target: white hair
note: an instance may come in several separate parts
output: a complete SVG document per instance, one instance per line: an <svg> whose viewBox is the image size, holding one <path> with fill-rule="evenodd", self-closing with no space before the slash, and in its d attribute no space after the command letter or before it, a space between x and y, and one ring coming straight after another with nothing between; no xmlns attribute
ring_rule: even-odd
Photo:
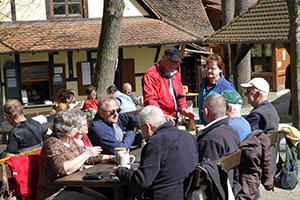
<svg viewBox="0 0 300 200"><path fill-rule="evenodd" d="M165 116L164 115L161 109L155 106L147 106L142 109L143 110L139 113L138 117L139 125L141 128L146 122L151 124L152 126L156 128L160 126L161 125L166 122Z"/></svg>
<svg viewBox="0 0 300 200"><path fill-rule="evenodd" d="M268 98L268 93L255 88L254 86L254 90L255 92L259 91L261 93L264 100Z"/></svg>
<svg viewBox="0 0 300 200"><path fill-rule="evenodd" d="M208 107L213 117L217 117L224 116L226 113L226 102L223 96L219 94L215 93L208 95L205 99L203 105L203 107Z"/></svg>
<svg viewBox="0 0 300 200"><path fill-rule="evenodd" d="M236 104L228 103L231 107L231 111L232 113L236 113L240 114L242 107L242 105L240 104Z"/></svg>

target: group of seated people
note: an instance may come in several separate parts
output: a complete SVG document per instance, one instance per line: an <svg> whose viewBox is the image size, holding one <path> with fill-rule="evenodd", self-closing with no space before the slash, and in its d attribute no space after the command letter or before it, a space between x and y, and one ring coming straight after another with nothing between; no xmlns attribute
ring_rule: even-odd
<svg viewBox="0 0 300 200"><path fill-rule="evenodd" d="M203 117L207 124L196 139L186 131L178 129L166 119L165 115L159 107L149 105L143 108L138 116L130 115L121 113L120 92L113 87L108 88L109 95L101 97L97 103L97 112L89 128L84 112L65 110L57 112L53 120L52 130L31 119L25 119L21 103L17 100L8 100L3 107L7 121L15 126L10 133L5 156L10 156L42 145L39 169L39 179L37 188L37 199L107 199L105 196L86 187L75 190L71 188L67 188L55 182L56 179L83 169L84 164L94 164L104 162L114 162L114 147L121 147L130 148L135 138L134 128L139 128L142 136L146 141L146 145L142 149L140 166L134 171L118 166L114 167L113 172L121 181L128 182L141 191L136 199L184 199L184 181L194 169L197 163L206 160L213 160L232 153L238 150L240 144L252 130L261 129L267 131L276 131L279 123L279 118L276 110L266 99L269 89L265 82L253 80L242 86L247 90L246 94L248 101L254 108L245 120L241 115L242 98L236 91L226 90L219 94L214 93L206 97L203 103ZM241 188L233 177L234 169L228 171L228 178L234 194L238 195ZM92 105L96 105L95 88L91 88L87 101Z"/></svg>
<svg viewBox="0 0 300 200"><path fill-rule="evenodd" d="M85 112L93 110L96 111L98 110L98 101L96 97L97 93L96 92L96 86L91 85L86 87L85 91L87 98L82 105L82 102L76 103L76 92L72 89L61 89L58 93L56 98L57 100L57 104L51 114L53 115L58 112L62 111L73 110L81 110ZM112 95L117 99L120 108L122 113L134 111L142 107L142 104L138 100L132 93L132 87L130 83L124 83L122 89L123 92L119 91L115 85L112 85L107 88L107 94Z"/></svg>
<svg viewBox="0 0 300 200"><path fill-rule="evenodd" d="M81 102L77 103L76 102L76 94L74 90L72 89L63 89L59 90L59 91L56 98L57 102L55 109L51 112L52 116L61 111L78 110L86 111L90 109L98 110L97 109L98 101L96 98L96 89L94 86L90 85L85 89L86 95L87 93L87 98L83 104L83 106Z"/></svg>

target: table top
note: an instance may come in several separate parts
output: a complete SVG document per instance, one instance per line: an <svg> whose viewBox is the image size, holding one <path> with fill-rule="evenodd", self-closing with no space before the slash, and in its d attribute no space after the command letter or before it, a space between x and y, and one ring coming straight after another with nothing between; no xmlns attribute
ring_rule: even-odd
<svg viewBox="0 0 300 200"><path fill-rule="evenodd" d="M200 94L198 93L186 93L186 96L198 96Z"/></svg>
<svg viewBox="0 0 300 200"><path fill-rule="evenodd" d="M84 186L91 187L120 187L122 184L118 178L114 176L111 175L111 173L115 164L111 163L102 163L95 165L92 167L77 172L70 175L65 176L56 180L56 182L57 182L66 186L73 187L80 187ZM100 172L105 176L100 180L83 180L82 177L87 173L97 173Z"/></svg>
<svg viewBox="0 0 300 200"><path fill-rule="evenodd" d="M122 186L122 184L118 178L112 175L113 167L117 165L113 163L99 163L101 164L94 165L94 166L63 177L56 180L56 182L57 182L66 186L73 187L80 187L84 186L91 187L118 187ZM100 180L83 180L82 177L87 173L97 173L100 172L105 176ZM140 161L141 149L141 147L130 152L130 154L135 156L136 157L136 161Z"/></svg>

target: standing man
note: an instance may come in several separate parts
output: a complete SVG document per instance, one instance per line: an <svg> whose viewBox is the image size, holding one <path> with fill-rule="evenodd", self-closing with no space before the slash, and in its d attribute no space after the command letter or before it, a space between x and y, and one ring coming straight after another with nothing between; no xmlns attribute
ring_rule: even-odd
<svg viewBox="0 0 300 200"><path fill-rule="evenodd" d="M146 145L142 149L140 165L136 171L133 171L124 167L115 167L114 172L120 179L122 181L128 181L141 190L143 199L169 200L184 199L184 181L193 170L198 162L197 153L197 145L195 140L192 135L185 131L176 128L171 123L167 122L163 113L157 106L146 106L139 114L139 126L142 132L141 134L146 141Z"/></svg>
<svg viewBox="0 0 300 200"><path fill-rule="evenodd" d="M268 102L269 86L268 82L263 78L253 78L250 82L242 84L241 85L242 87L246 89L245 97L246 96L250 105L253 106L253 109L246 118L246 119L250 124L250 125L253 131L254 130L260 129L265 131L266 132L274 132L278 130L278 125L280 120L277 111L272 104Z"/></svg>
<svg viewBox="0 0 300 200"><path fill-rule="evenodd" d="M251 128L249 123L245 118L241 116L241 111L243 102L242 98L239 93L233 90L224 90L221 94L224 98L226 102L227 106L227 110L226 114L228 115L229 121L229 125L238 131L240 138L240 142L241 142L248 136L251 131Z"/></svg>
<svg viewBox="0 0 300 200"><path fill-rule="evenodd" d="M99 101L98 108L98 112L94 118L89 130L88 136L93 146L101 146L103 150L102 153L105 154L114 154L114 147L125 147L129 149L133 142L135 137L134 128L138 126L138 121L136 116L124 114L119 114L120 110L117 103L116 99L112 96L104 96ZM127 130L124 132L125 128Z"/></svg>
<svg viewBox="0 0 300 200"><path fill-rule="evenodd" d="M162 110L165 115L167 120L174 124L177 117L177 112L179 112L183 115L191 119L194 119L195 115L194 113L188 110L182 85L180 75L176 69L177 69L181 60L181 53L179 49L174 48L166 49L162 58L159 62L147 70L143 78L143 88L144 102L144 106L153 105L158 107Z"/></svg>
<svg viewBox="0 0 300 200"><path fill-rule="evenodd" d="M240 142L240 138L238 132L231 127L228 123L229 123L228 117L226 115L226 102L222 95L215 93L206 97L203 104L203 110L204 118L208 124L204 128L201 132L197 139L198 143L199 161L200 162L204 160L209 160L213 161L219 158L230 154L238 150ZM235 196L241 188L237 181L233 181L234 169L228 170L228 178L231 185L233 189Z"/></svg>

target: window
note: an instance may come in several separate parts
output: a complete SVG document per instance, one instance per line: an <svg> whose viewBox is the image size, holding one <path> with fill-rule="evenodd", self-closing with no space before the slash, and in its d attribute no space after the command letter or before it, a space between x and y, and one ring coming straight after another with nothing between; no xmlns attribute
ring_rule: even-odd
<svg viewBox="0 0 300 200"><path fill-rule="evenodd" d="M21 70L20 76L21 74L21 87L22 99L23 103L25 103L29 105L40 104L44 104L45 99L46 100L50 100L50 88L49 69L48 65L37 65L31 64L33 65L28 65L22 66L22 64L20 68Z"/></svg>
<svg viewBox="0 0 300 200"><path fill-rule="evenodd" d="M255 44L251 50L251 59L252 71L255 72L271 72L272 70L271 60L272 52L272 45L270 44Z"/></svg>
<svg viewBox="0 0 300 200"><path fill-rule="evenodd" d="M67 17L81 17L83 16L82 5L82 0L50 0L51 12L52 17L56 18Z"/></svg>

